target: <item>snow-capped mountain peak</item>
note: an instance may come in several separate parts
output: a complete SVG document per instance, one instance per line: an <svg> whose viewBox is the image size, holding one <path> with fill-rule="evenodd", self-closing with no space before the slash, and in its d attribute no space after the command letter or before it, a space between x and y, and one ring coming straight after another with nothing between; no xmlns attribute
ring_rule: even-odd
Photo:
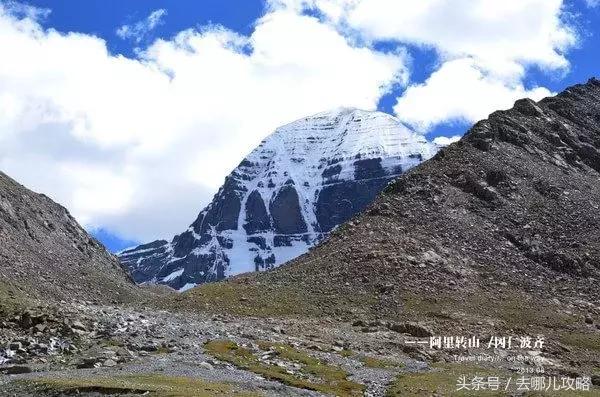
<svg viewBox="0 0 600 397"><path fill-rule="evenodd" d="M345 108L340 108L295 121L277 129L249 154L229 176L212 201L200 214L187 231L175 237L171 242L159 241L121 252L120 259L131 269L136 281L168 284L177 289L187 289L200 283L219 280L227 276L249 271L268 269L299 256L321 240L335 227L366 207L390 180L435 154L437 147L409 129L394 117L384 113Z"/></svg>

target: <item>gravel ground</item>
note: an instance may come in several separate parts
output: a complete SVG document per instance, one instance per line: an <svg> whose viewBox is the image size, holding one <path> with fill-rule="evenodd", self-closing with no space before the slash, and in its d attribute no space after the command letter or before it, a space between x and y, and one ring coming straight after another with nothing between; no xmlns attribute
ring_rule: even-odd
<svg viewBox="0 0 600 397"><path fill-rule="evenodd" d="M424 362L411 358L400 350L394 351L389 348L390 343L400 346L404 336L389 330L382 324L375 332L366 333L350 324L330 323L326 320L284 320L186 314L146 309L96 305L89 302L79 302L55 314L46 306L37 310L46 314L43 326L35 325L29 329L20 326L19 318L39 318L35 311L16 317L0 330L0 346L22 345L20 351L0 350L0 356L8 361L0 369L22 368L21 374L0 375L0 396L34 396L44 392L30 388L31 381L42 378L56 380L111 378L124 375L153 374L183 377L236 385L247 391L257 391L266 396L316 396L321 394L313 391L303 390L265 379L255 373L237 368L229 363L217 360L205 351L204 344L212 340L230 340L241 346L255 346L259 342L281 343L347 372L349 380L365 385L365 396L383 396L388 385L399 372L421 370L427 367ZM397 366L382 368L370 368L361 361L366 356L392 360ZM64 351L56 347L40 352L37 345L50 345L52 339L60 341L54 345L66 345L70 348ZM293 372L297 370L292 363L281 361L274 364ZM386 357L382 356L378 351L386 351Z"/></svg>

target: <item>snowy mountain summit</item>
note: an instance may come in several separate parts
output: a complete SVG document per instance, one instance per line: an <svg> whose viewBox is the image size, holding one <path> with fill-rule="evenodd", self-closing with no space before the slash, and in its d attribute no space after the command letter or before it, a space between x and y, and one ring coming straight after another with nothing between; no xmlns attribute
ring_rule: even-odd
<svg viewBox="0 0 600 397"><path fill-rule="evenodd" d="M384 113L343 108L305 118L279 128L250 153L228 177L211 202L185 232L174 237L171 242L160 240L124 251L118 257L130 269L136 282L166 284L176 289L185 290L201 283L220 280L230 275L273 268L302 254L320 241L334 228L365 208L390 181L402 173L434 155L439 148L407 128L397 119Z"/></svg>

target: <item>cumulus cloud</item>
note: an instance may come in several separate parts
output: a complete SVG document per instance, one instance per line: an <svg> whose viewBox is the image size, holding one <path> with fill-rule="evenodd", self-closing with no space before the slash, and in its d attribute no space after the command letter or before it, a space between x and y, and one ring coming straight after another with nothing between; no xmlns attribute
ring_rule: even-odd
<svg viewBox="0 0 600 397"><path fill-rule="evenodd" d="M517 98L529 97L535 100L539 100L552 94L548 89L540 87L526 89L521 81L521 76L510 80L492 75L479 67L475 61L469 58L447 61L422 84L413 85L408 88L399 99L394 109L399 118L408 123L420 131L426 132L432 129L436 124L451 122L460 122L473 123L488 116L491 111L510 108Z"/></svg>
<svg viewBox="0 0 600 397"><path fill-rule="evenodd" d="M277 126L306 115L341 106L375 109L380 98L394 86L405 88L393 109L399 117L424 133L441 123L478 120L494 110L508 107L518 98L526 96L538 99L551 93L545 88L525 85L528 69L535 67L551 73L564 73L570 66L565 52L577 42L577 35L563 19L562 0L269 0L265 16L254 22L254 31L246 37L216 25L182 31L171 39L147 42L148 33L161 23L166 11L158 10L142 21L119 28L119 35L139 45L134 58L111 54L102 38L80 33L65 34L39 26L47 11L0 1L0 168L27 185L65 204L87 227L102 227L131 239L144 240L169 236L184 229L211 197L224 178L246 154ZM409 74L410 54L403 48L408 45L432 49L439 56L436 68L424 82L410 83ZM397 42L396 51L376 51L376 42Z"/></svg>
<svg viewBox="0 0 600 397"><path fill-rule="evenodd" d="M595 7L599 5L600 5L600 0L585 0L586 3L588 7Z"/></svg>
<svg viewBox="0 0 600 397"><path fill-rule="evenodd" d="M410 1L388 0L270 0L273 9L286 9L298 12L309 10L318 11L328 23L335 25L339 30L355 35L368 42L389 41L434 49L439 57L439 68L423 83L413 85L399 98L395 110L397 115L425 133L437 124L457 120L472 122L485 117L492 111L510 106L518 97L529 96L535 99L550 94L548 90L535 87L527 90L524 86L527 69L534 66L548 72L563 74L570 68L565 53L577 43L577 33L564 21L563 0L430 0Z"/></svg>
<svg viewBox="0 0 600 397"><path fill-rule="evenodd" d="M131 39L138 43L139 43L153 30L162 23L163 18L167 15L167 11L164 9L157 9L150 14L147 18L132 25L123 25L117 29L116 34L123 39Z"/></svg>
<svg viewBox="0 0 600 397"><path fill-rule="evenodd" d="M0 5L0 168L26 185L47 194L67 206L76 217L88 227L102 227L128 238L144 240L171 235L184 229L211 197L225 177L248 152L276 127L297 118L338 106L351 106L375 110L378 99L394 84L408 82L405 53L383 53L351 43L333 27L314 18L286 10L273 10L257 21L255 31L249 36L241 36L221 27L183 31L171 40L157 40L133 59L108 53L104 40L90 35L74 33L65 34L41 27L34 15L14 15L7 7Z"/></svg>
<svg viewBox="0 0 600 397"><path fill-rule="evenodd" d="M567 67L568 63L564 56L564 51L575 43L573 31L561 20L562 0L425 0L417 2L386 0L365 0L350 2L354 4L346 12L346 19L351 26L358 29L372 39L387 39L431 46L447 57L456 57L469 56L489 65L513 61L538 64L551 68ZM503 70L505 65L499 65Z"/></svg>

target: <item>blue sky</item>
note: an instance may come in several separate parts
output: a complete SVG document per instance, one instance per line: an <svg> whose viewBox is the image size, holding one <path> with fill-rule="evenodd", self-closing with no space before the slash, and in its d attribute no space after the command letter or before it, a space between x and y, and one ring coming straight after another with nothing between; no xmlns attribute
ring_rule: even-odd
<svg viewBox="0 0 600 397"><path fill-rule="evenodd" d="M161 37L168 38L185 29L204 26L208 24L220 24L243 34L251 33L254 21L264 14L264 2L260 0L236 0L232 1L208 0L183 2L178 0L163 1L151 0L146 1L126 0L89 0L81 1L40 0L26 2L31 5L52 10L44 25L66 32L72 31L93 34L105 39L111 52L133 56L134 43L120 38L116 32L118 27L127 24L135 23L145 18L157 9L165 9L167 13L163 23L157 26L145 40L149 44L154 38Z"/></svg>
<svg viewBox="0 0 600 397"><path fill-rule="evenodd" d="M280 124L339 105L381 110L394 115L429 139L462 135L472 123L499 108L506 108L520 96L540 98L600 74L597 55L600 51L600 6L592 0L452 0L426 0L419 2L388 0L242 0L167 1L101 0L38 0L26 2L0 1L0 47L9 65L0 66L0 105L6 103L5 123L0 122L0 168L27 185L44 192L65 205L112 250L182 231L213 195L227 173L264 137ZM30 145L32 138L53 144ZM38 173L40 165L53 176Z"/></svg>

